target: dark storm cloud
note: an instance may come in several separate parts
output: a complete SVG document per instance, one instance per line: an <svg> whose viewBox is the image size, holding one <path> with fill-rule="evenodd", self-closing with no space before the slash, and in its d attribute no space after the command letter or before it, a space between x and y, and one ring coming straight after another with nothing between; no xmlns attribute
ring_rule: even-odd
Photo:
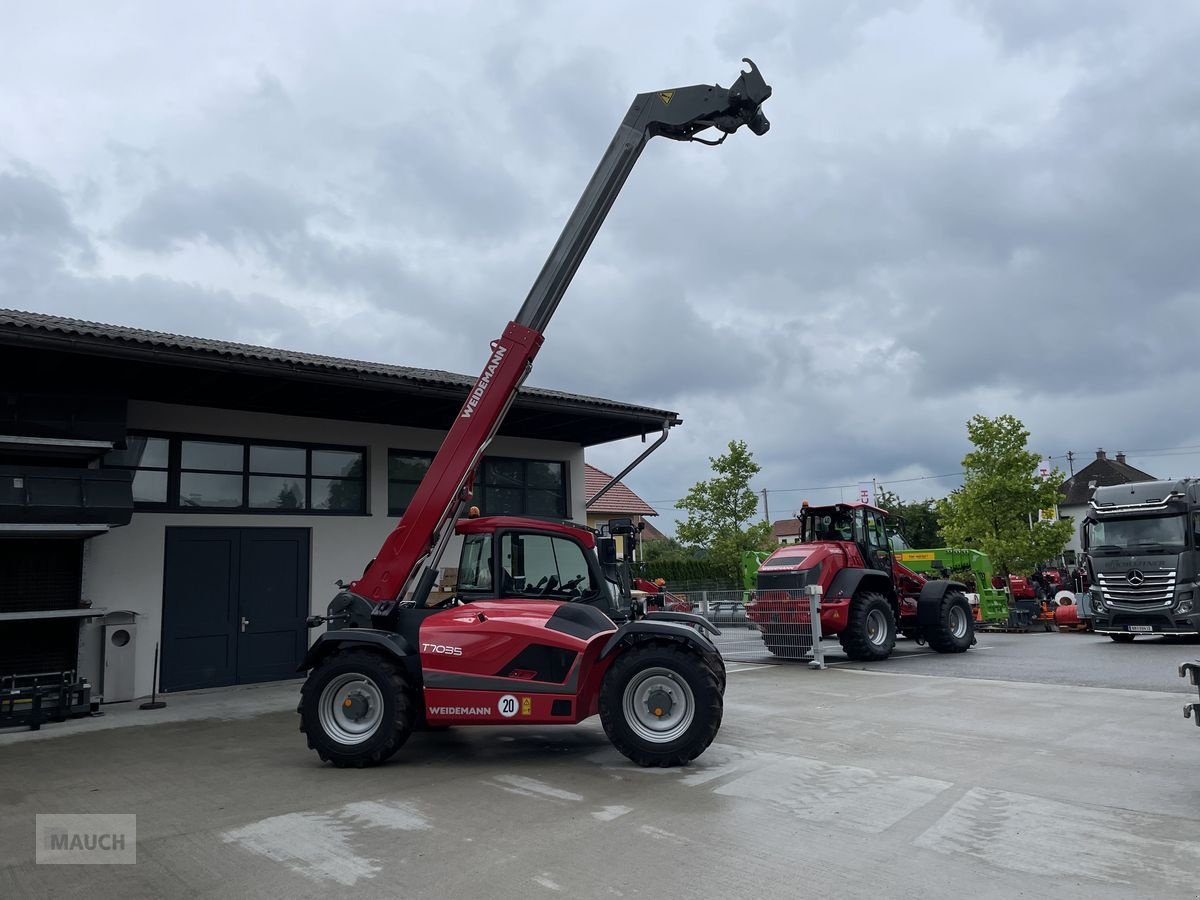
<svg viewBox="0 0 1200 900"><path fill-rule="evenodd" d="M766 468L757 487L784 488L939 474L957 470L971 414L1014 413L1029 425L1038 452L1200 444L1200 429L1178 413L1200 389L1200 375L1180 362L1200 321L1200 94L1195 77L1200 16L1192 6L1117 2L1018 4L989 0L761 2L667 6L538 4L517 14L482 3L466 12L339 10L302 5L251 39L195 33L184 45L166 19L143 22L137 34L105 29L100 66L85 55L70 68L49 68L37 42L52 32L32 29L0 76L0 159L27 159L39 172L0 162L0 299L7 304L171 330L471 372L524 296L635 92L695 82L731 84L743 55L753 57L775 89L766 137L740 133L717 150L656 140L649 145L551 324L530 383L677 409L688 424L629 481L647 499L679 498L730 438L746 438ZM640 449L636 444L589 450L589 457L613 471ZM901 488L908 497L944 492L949 483L929 480ZM55 103L91 114L46 118Z"/></svg>

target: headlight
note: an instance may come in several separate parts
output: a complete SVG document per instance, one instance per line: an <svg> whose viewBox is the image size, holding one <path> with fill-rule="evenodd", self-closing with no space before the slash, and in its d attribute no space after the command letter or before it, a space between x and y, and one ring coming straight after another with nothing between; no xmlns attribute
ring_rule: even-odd
<svg viewBox="0 0 1200 900"><path fill-rule="evenodd" d="M1181 615L1190 613L1193 608L1193 601L1189 600L1184 600L1179 603L1176 609L1176 613Z"/></svg>

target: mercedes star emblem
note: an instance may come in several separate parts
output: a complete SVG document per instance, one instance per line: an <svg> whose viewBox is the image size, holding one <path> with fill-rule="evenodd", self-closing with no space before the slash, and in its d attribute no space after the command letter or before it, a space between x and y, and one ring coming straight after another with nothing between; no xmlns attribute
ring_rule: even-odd
<svg viewBox="0 0 1200 900"><path fill-rule="evenodd" d="M1134 586L1140 586L1145 580L1145 576L1143 572L1137 569L1132 569L1127 573L1126 578L1129 583Z"/></svg>

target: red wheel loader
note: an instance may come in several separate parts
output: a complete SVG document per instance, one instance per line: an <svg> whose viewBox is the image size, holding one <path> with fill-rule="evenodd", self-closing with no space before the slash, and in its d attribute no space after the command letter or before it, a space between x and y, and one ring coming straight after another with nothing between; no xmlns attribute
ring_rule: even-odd
<svg viewBox="0 0 1200 900"><path fill-rule="evenodd" d="M798 658L812 650L809 623L811 615L804 591L810 585L821 585L820 634L838 636L845 654L853 660L883 660L892 654L898 631L927 643L935 652L962 653L975 643L974 618L963 583L942 579L928 579L897 562L886 532L886 511L858 501L811 508L806 502L802 505L800 543L777 548L759 567L754 598L747 606L747 616L758 628L768 650L775 656Z"/></svg>
<svg viewBox="0 0 1200 900"><path fill-rule="evenodd" d="M576 723L598 714L609 738L624 755L644 766L682 766L703 752L719 731L726 674L720 654L705 631L716 632L703 618L679 612L647 612L632 599L624 606L620 585L605 574L591 529L530 518L470 515L474 472L529 372L552 315L643 148L653 136L718 145L744 125L759 136L770 128L761 108L772 92L752 62L749 66L730 87L695 85L637 95L521 308L489 350L487 361L402 518L361 577L335 595L324 616L310 617L309 627L330 626L311 646L300 668L308 673L297 710L310 748L333 765L359 767L381 763L397 751L415 729L472 725L538 725ZM442 554L454 533L464 536L455 595L437 607L428 603ZM715 141L696 136L711 129L721 134Z"/></svg>

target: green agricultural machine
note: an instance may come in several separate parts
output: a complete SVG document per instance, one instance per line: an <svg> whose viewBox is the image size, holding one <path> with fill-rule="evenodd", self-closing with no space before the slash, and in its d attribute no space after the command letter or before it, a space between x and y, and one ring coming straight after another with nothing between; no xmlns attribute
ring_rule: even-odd
<svg viewBox="0 0 1200 900"><path fill-rule="evenodd" d="M979 621L985 623L1003 623L1008 621L1009 615L1007 596L1004 590L993 587L993 569L989 558L981 552L969 549L942 548L930 549L905 549L895 550L896 561L915 573L936 578L949 576L959 579L968 578L968 588L979 595ZM969 582L970 578L974 579L974 587Z"/></svg>

